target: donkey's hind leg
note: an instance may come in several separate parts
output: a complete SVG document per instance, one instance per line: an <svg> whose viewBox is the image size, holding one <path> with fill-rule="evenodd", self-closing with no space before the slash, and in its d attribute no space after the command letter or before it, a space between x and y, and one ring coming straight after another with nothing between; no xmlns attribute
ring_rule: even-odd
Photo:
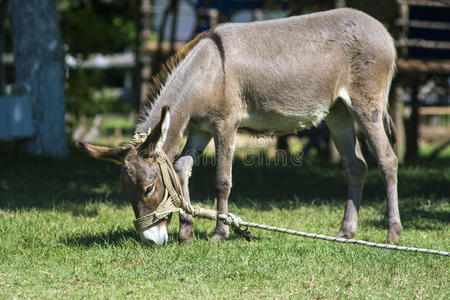
<svg viewBox="0 0 450 300"><path fill-rule="evenodd" d="M360 149L359 144L354 131L354 121L345 104L339 99L334 105L326 119L327 124L334 142L341 156L344 167L347 173L348 187L347 201L346 203L344 217L340 231L337 236L347 238L353 238L356 232L358 215L363 188L364 178L367 170L367 166Z"/></svg>
<svg viewBox="0 0 450 300"><path fill-rule="evenodd" d="M388 225L388 230L387 243L397 243L401 230L401 225L398 206L397 183L397 176L398 160L389 142L384 125L384 118L389 117L382 100L377 101L377 98L367 100L363 97L352 97L352 109L355 117L360 127L364 132L374 153L385 183L387 199Z"/></svg>
<svg viewBox="0 0 450 300"><path fill-rule="evenodd" d="M183 195L186 201L190 204L190 199L188 183L194 163L197 158L203 151L212 138L212 134L202 132L195 129L191 129L189 135L187 142L180 156L174 164L174 168L178 174L183 191ZM180 227L178 236L179 242L189 242L193 240L193 236L190 232L194 223L194 219L191 215L184 213L180 213L179 219L180 221Z"/></svg>

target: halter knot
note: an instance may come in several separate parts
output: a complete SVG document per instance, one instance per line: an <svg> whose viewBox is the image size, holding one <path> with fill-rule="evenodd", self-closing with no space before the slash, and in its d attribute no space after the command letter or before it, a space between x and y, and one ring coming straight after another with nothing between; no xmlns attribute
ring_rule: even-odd
<svg viewBox="0 0 450 300"><path fill-rule="evenodd" d="M132 145L137 147L145 142L148 136L151 132L151 128L148 128L148 129L147 133L144 133L136 132L130 142Z"/></svg>
<svg viewBox="0 0 450 300"><path fill-rule="evenodd" d="M163 151L156 154L156 159L161 172L164 189L164 194L163 199L158 206L155 211L151 213L134 220L134 224L137 231L141 231L148 227L157 223L161 220L167 218L171 213L179 211L183 208L185 201L183 197L181 185L172 164L166 154ZM144 134L140 133L135 135L132 139L136 141L144 136Z"/></svg>

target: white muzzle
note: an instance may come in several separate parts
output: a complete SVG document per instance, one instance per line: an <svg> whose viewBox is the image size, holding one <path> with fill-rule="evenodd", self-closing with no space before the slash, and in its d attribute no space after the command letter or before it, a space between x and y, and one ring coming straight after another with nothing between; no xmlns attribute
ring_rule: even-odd
<svg viewBox="0 0 450 300"><path fill-rule="evenodd" d="M168 237L167 227L166 225L158 224L159 225L150 226L141 231L140 235L142 242L147 243L154 243L158 245L164 245L167 243Z"/></svg>

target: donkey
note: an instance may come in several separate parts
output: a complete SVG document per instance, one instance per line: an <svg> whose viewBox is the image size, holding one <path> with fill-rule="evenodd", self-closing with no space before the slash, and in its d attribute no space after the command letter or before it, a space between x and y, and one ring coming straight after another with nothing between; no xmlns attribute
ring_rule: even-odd
<svg viewBox="0 0 450 300"><path fill-rule="evenodd" d="M185 46L154 81L152 101L137 124L136 133L146 133L151 127L151 132L141 145L131 144L122 148L109 148L83 144L77 146L95 158L111 160L122 164L121 183L131 202L136 218L152 213L162 200L165 188L155 158L163 150L172 163L185 130L188 129L188 138L183 150L174 164L174 168L179 177L185 199L189 202L188 182L194 162L213 137L216 149L216 183L217 209L219 213L226 213L232 184L231 171L236 133L240 129L256 134L285 134L316 126L324 119L341 156L348 179L348 192L343 221L337 237L353 238L357 228L357 220L367 167L354 132L354 120L364 132L375 155L384 180L387 196L388 228L387 242L397 243L401 230L397 196L397 159L390 144L394 137L393 124L387 110L389 89L395 69L396 53L392 38L380 22L360 11L346 8L275 20L238 24L223 24L201 34ZM141 239L159 244L166 244L168 219L163 219L157 224L140 231ZM194 217L180 213L179 241L185 242L193 240L191 232ZM212 238L215 242L225 240L229 234L229 228L218 219Z"/></svg>

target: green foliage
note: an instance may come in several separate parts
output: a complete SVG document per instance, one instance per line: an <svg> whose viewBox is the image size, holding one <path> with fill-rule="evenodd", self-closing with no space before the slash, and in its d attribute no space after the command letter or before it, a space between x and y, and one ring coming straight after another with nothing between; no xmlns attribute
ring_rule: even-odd
<svg viewBox="0 0 450 300"><path fill-rule="evenodd" d="M0 149L0 237L0 298L87 298L192 299L201 298L242 299L361 298L423 298L448 299L450 295L450 261L447 257L429 256L317 241L255 230L258 238L250 243L231 234L230 240L217 246L208 242L215 223L205 220L196 220L194 234L197 240L190 245L179 245L176 240L178 220L175 215L169 228L169 244L164 247L149 247L141 244L132 226L133 212L118 186L119 165L94 160L77 151L66 161L17 157ZM342 167L312 162L301 167L247 167L237 158L234 165L234 183L229 210L247 220L328 235L337 234L343 213L346 181ZM449 156L433 161L418 161L399 170L400 210L404 227L400 241L402 245L450 250L449 204L448 183L450 179ZM383 183L375 166L371 165L368 173L356 238L384 243L386 233L386 225ZM213 181L214 167L209 163L195 167L190 183L192 202L212 207L214 194Z"/></svg>
<svg viewBox="0 0 450 300"><path fill-rule="evenodd" d="M67 0L57 0L60 17L60 25L62 37L68 53L79 59L84 59L90 54L100 53L104 54L124 52L133 48L135 35L135 31L132 12L132 6L129 1L118 1L80 0L71 1ZM128 112L132 110L132 99L118 100L116 95L109 93L105 86L122 86L124 74L127 70L119 69L98 70L70 69L67 83L66 102L67 112L77 119L84 117L90 117L107 112Z"/></svg>
<svg viewBox="0 0 450 300"><path fill-rule="evenodd" d="M60 23L62 35L64 42L68 47L68 53L75 55L80 55L85 56L91 53L113 53L122 52L126 49L131 49L136 35L130 3L129 1L109 2L94 0L79 0L75 1L59 0L58 4L60 16Z"/></svg>
<svg viewBox="0 0 450 300"><path fill-rule="evenodd" d="M100 126L100 130L109 131L113 131L118 129L122 130L129 131L131 132L134 127L134 120L132 120L129 116L125 118L120 116L115 115L117 116L109 116L109 117L104 119L104 120Z"/></svg>
<svg viewBox="0 0 450 300"><path fill-rule="evenodd" d="M85 117L91 118L98 114L118 112L120 113L129 112L131 109L131 102L129 101L117 99L117 95L113 95L104 87L103 83L107 74L101 70L90 70L78 69L76 70L71 70L70 75L67 81L68 89L67 88L66 99L67 111L75 116L76 118Z"/></svg>
<svg viewBox="0 0 450 300"><path fill-rule="evenodd" d="M78 118L84 114L91 115L89 116L95 115L96 111L93 114L90 104L93 92L92 87L90 86L88 77L86 76L86 72L82 70L71 72L71 74L68 78L67 82L68 88L66 95L66 107L67 111L72 113Z"/></svg>

